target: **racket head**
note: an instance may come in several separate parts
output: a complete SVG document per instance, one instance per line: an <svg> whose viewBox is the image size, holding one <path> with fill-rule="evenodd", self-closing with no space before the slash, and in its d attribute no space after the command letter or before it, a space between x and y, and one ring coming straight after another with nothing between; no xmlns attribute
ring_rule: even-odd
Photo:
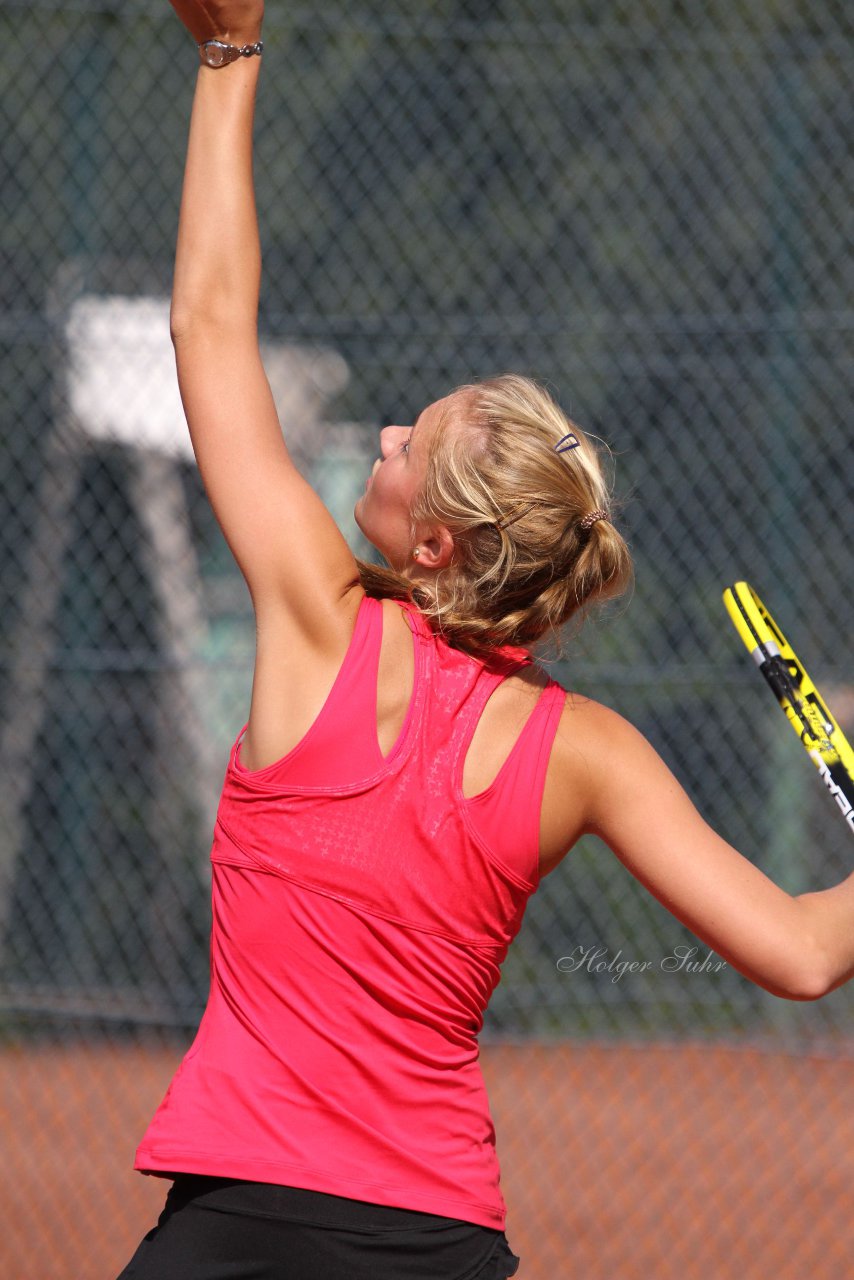
<svg viewBox="0 0 854 1280"><path fill-rule="evenodd" d="M742 580L725 589L723 596L724 604L736 630L774 693L778 702L854 832L854 751L822 696L780 627L751 586Z"/></svg>

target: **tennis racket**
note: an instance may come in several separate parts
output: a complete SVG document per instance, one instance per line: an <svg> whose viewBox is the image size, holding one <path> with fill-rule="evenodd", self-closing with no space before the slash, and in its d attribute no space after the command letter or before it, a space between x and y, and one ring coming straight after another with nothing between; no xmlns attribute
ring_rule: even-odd
<svg viewBox="0 0 854 1280"><path fill-rule="evenodd" d="M770 687L840 810L847 825L854 835L854 751L786 638L757 595L746 582L737 582L723 592L724 604L737 631Z"/></svg>

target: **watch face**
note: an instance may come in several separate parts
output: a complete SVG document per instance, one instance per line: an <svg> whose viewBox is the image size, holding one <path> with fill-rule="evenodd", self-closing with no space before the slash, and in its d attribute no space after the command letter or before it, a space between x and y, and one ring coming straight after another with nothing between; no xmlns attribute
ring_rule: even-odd
<svg viewBox="0 0 854 1280"><path fill-rule="evenodd" d="M228 45L215 41L209 41L201 46L203 59L207 66L218 68L227 64L231 59L229 55L231 51Z"/></svg>

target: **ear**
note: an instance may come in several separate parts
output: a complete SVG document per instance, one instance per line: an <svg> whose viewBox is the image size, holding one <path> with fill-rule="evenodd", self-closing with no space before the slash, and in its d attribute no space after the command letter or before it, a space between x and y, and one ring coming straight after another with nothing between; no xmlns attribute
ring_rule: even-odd
<svg viewBox="0 0 854 1280"><path fill-rule="evenodd" d="M452 561L454 550L454 544L453 537L445 526L440 525L433 528L424 536L419 539L417 546L418 554L413 568L429 571L436 571L446 568Z"/></svg>

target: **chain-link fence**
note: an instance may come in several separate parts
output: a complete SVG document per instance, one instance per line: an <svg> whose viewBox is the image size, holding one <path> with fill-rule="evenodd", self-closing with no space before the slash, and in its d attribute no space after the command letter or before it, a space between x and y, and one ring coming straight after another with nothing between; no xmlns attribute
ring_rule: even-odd
<svg viewBox="0 0 854 1280"><path fill-rule="evenodd" d="M544 378L576 419L611 442L638 574L633 601L570 642L558 678L620 709L652 739L715 827L792 892L834 884L851 867L852 839L745 655L719 603L723 586L746 576L789 631L844 725L854 717L848 640L854 628L851 392L854 18L842 1L558 0L364 0L312 8L269 3L255 165L266 263L261 318L268 363L293 451L346 529L383 421L404 421L455 384L509 369ZM248 597L201 493L177 400L165 314L195 53L164 1L6 3L0 3L3 167L0 494L0 902L2 941L0 1068L9 1115L3 1164L3 1277L102 1277L116 1272L156 1215L165 1185L131 1173L132 1151L198 1021L207 989L207 852L227 747L246 715L254 636ZM584 840L534 897L482 1037L521 1279L839 1277L851 1270L852 994L846 987L815 1005L779 1002L719 965L592 840Z"/></svg>

